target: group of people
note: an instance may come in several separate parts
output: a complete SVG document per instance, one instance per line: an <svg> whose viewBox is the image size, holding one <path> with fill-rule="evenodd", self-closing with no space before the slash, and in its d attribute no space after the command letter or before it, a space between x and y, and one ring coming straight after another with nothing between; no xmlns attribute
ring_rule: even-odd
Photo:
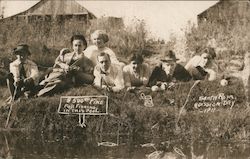
<svg viewBox="0 0 250 159"><path fill-rule="evenodd" d="M185 67L178 63L178 59L173 51L169 50L163 53L164 57L160 60L158 65L153 69L144 61L143 57L139 52L131 55L129 65L119 61L115 53L105 45L109 40L108 35L102 30L97 30L90 36L93 44L87 47L87 41L83 35L73 35L71 38L72 51L67 48L63 48L60 52L59 56L55 59L55 63L52 70L41 80L39 82L39 76L40 78L38 67L34 62L29 59L30 53L28 44L19 44L13 51L17 58L17 59L10 64L10 73L7 79L7 84L11 94L12 100L16 100L23 95L27 97L51 95L65 89L75 86L80 86L85 84L92 85L98 88L107 90L109 91L118 92L124 89L128 91L133 90L139 87L150 87L154 91L165 90L178 81L185 82L192 80L202 80L206 79L211 81L216 79L217 67L213 60L216 56L215 52L213 48L207 48L202 51L200 55L196 55L187 63Z"/></svg>

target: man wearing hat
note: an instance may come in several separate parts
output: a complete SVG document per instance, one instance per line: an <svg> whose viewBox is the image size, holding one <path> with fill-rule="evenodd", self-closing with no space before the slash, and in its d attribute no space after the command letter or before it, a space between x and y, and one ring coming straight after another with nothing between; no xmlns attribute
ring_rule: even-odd
<svg viewBox="0 0 250 159"><path fill-rule="evenodd" d="M149 79L148 87L149 86L151 87L153 91L161 90L165 90L166 88L170 83L180 81L185 82L191 80L191 76L185 68L181 65L176 63L179 59L176 58L175 53L171 50L165 52L165 55L163 59L161 59L161 63L162 62L160 66L156 66L153 71Z"/></svg>
<svg viewBox="0 0 250 159"><path fill-rule="evenodd" d="M32 94L33 95L35 84L37 83L39 75L38 68L36 64L32 61L27 58L31 55L29 48L27 44L19 44L13 51L14 55L16 55L17 59L11 63L10 64L10 74L8 78L7 79L7 84L11 94L12 100L15 100L19 98L24 92L29 98Z"/></svg>

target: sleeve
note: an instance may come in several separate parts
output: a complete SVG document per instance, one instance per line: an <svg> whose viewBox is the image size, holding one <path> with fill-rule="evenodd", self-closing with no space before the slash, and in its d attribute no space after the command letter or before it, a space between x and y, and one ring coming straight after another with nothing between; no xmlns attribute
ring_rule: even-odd
<svg viewBox="0 0 250 159"><path fill-rule="evenodd" d="M94 79L94 83L93 81L94 86L101 87L101 82L102 84L101 77L102 79L100 72L99 70L98 72L98 68L97 65L94 69L94 73L93 73L95 78Z"/></svg>
<svg viewBox="0 0 250 159"><path fill-rule="evenodd" d="M152 87L154 84L155 86L158 80L158 75L160 72L159 73L160 69L159 67L155 67L154 70L153 70L148 82L148 86Z"/></svg>
<svg viewBox="0 0 250 159"><path fill-rule="evenodd" d="M108 53L110 57L111 62L115 64L120 64L120 63L117 58L115 54L112 50L108 48L106 53Z"/></svg>
<svg viewBox="0 0 250 159"><path fill-rule="evenodd" d="M149 78L151 74L151 70L149 66L146 64L145 64L143 68L144 69L143 80L142 78L143 85L147 85L149 81Z"/></svg>
<svg viewBox="0 0 250 159"><path fill-rule="evenodd" d="M20 80L20 77L18 67L12 62L11 64L10 62L9 70L10 68L10 73L14 74L13 75L14 81L16 82Z"/></svg>
<svg viewBox="0 0 250 159"><path fill-rule="evenodd" d="M130 76L128 70L129 72L128 67L125 66L123 69L124 83L125 87L131 87L131 85Z"/></svg>
<svg viewBox="0 0 250 159"><path fill-rule="evenodd" d="M85 49L84 52L84 56L92 62L94 67L96 66L97 62L97 55L99 54L97 49L96 46L92 46L94 45L87 47L86 51Z"/></svg>
<svg viewBox="0 0 250 159"><path fill-rule="evenodd" d="M183 67L183 80L181 81L185 82L189 81L193 78L192 77L188 71Z"/></svg>
<svg viewBox="0 0 250 159"><path fill-rule="evenodd" d="M84 55L86 58L91 59L91 54L93 51L93 46L88 46L84 51Z"/></svg>
<svg viewBox="0 0 250 159"><path fill-rule="evenodd" d="M65 69L66 69L70 66L67 64L61 59L63 55L59 55L55 60L55 63L54 68L57 64L60 68Z"/></svg>
<svg viewBox="0 0 250 159"><path fill-rule="evenodd" d="M173 75L177 81L187 82L188 81L192 79L192 76L190 74L182 65L178 64L177 65L176 67Z"/></svg>
<svg viewBox="0 0 250 159"><path fill-rule="evenodd" d="M216 71L215 71L212 69L204 69L207 71L208 75L208 81L212 81L216 80L217 75Z"/></svg>
<svg viewBox="0 0 250 159"><path fill-rule="evenodd" d="M91 73L92 74L93 73L94 65L92 61L85 57L83 57L83 66L82 64L83 69L82 67L83 72L87 73Z"/></svg>
<svg viewBox="0 0 250 159"><path fill-rule="evenodd" d="M39 73L37 65L33 62L31 62L30 67L30 77L27 78L31 78L35 81L38 81L39 75Z"/></svg>
<svg viewBox="0 0 250 159"><path fill-rule="evenodd" d="M115 86L113 87L112 88L114 92L117 92L123 89L124 87L124 82L122 69L118 66L117 69L118 67L117 74L117 75L114 81Z"/></svg>
<svg viewBox="0 0 250 159"><path fill-rule="evenodd" d="M199 56L195 55L197 56L192 57L185 66L186 71L187 70L191 67L194 66L195 68L198 64L200 60L200 56Z"/></svg>

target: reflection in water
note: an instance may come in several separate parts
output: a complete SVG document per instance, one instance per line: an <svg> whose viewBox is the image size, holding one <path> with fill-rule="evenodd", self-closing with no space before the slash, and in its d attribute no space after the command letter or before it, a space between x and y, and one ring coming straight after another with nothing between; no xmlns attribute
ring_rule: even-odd
<svg viewBox="0 0 250 159"><path fill-rule="evenodd" d="M92 135L94 136L77 134L72 135L44 134L34 134L28 136L20 132L6 133L1 132L0 135L0 158L8 159L17 158L37 158L41 159L56 158L60 159L63 158L72 158L76 159L83 158L128 158L141 159L145 158L156 159L176 159L180 158L201 159L233 159L235 158L250 159L250 143L228 143L214 142L194 141L189 143L177 142L155 142L150 144L150 140L137 137L131 137L127 135L118 134L118 137L110 134L102 135ZM102 146L98 146L98 143L105 142L117 143L117 141L119 142L117 146L112 147Z"/></svg>
<svg viewBox="0 0 250 159"><path fill-rule="evenodd" d="M6 159L12 159L13 157L11 154L11 152L9 146L8 140L5 134L3 136L4 139L1 139L0 146L1 144L0 156L1 158Z"/></svg>

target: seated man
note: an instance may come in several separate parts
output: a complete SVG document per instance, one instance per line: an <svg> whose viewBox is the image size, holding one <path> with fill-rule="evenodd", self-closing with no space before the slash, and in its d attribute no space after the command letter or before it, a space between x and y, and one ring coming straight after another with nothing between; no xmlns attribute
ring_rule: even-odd
<svg viewBox="0 0 250 159"><path fill-rule="evenodd" d="M16 47L13 52L16 55L17 59L11 63L10 64L10 74L8 78L7 79L7 84L11 94L12 100L14 100L18 99L21 95L25 93L27 97L34 95L35 91L35 84L37 83L39 75L38 68L36 64L30 60L29 61L28 56L32 53L30 53L28 45L24 44L21 44Z"/></svg>
<svg viewBox="0 0 250 159"><path fill-rule="evenodd" d="M216 79L218 70L218 66L214 63L214 58L216 57L215 50L212 48L205 48L201 53L201 55L197 55L190 59L188 63L187 63L185 67L188 71L194 80L202 80L207 79L208 81L212 81Z"/></svg>
<svg viewBox="0 0 250 159"><path fill-rule="evenodd" d="M111 64L110 57L109 55L103 52L97 56L97 64L94 70L94 77L95 75L94 84L95 86L101 88L101 89L105 89L109 91L117 92L123 89L124 87L124 82L122 70L120 65L115 64Z"/></svg>
<svg viewBox="0 0 250 159"><path fill-rule="evenodd" d="M170 50L171 51L165 52L165 58L161 60L162 62L163 63L159 66L156 66L153 71L149 79L148 87L149 85L153 91L164 90L168 87L171 86L172 82L179 81L185 82L191 80L191 76L185 68L181 65L176 63L177 59L174 52Z"/></svg>
<svg viewBox="0 0 250 159"><path fill-rule="evenodd" d="M143 58L141 54L135 54L131 57L130 62L131 63L123 67L123 73L124 77L125 85L127 88L127 90L132 90L136 88L136 87L145 86L147 85L150 74L151 73L150 70L149 66L147 64L143 63Z"/></svg>

